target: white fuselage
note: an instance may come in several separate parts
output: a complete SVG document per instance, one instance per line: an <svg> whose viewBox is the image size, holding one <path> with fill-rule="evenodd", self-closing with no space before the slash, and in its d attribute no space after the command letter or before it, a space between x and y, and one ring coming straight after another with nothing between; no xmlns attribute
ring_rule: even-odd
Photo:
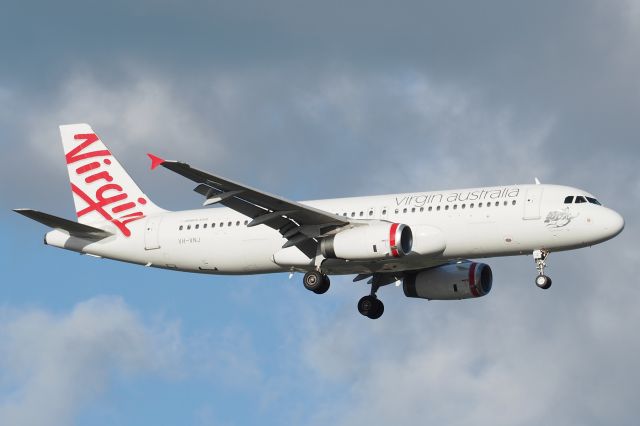
<svg viewBox="0 0 640 426"><path fill-rule="evenodd" d="M551 185L520 185L514 186L467 189L308 201L303 204L354 220L395 222L407 225L416 230L426 227L437 230L444 239L444 250L437 254L422 255L413 252L404 257L365 262L328 259L321 263L326 273L347 274L395 270L399 271L425 268L453 259L476 258L528 254L537 249L557 251L590 246L611 238L619 233L624 225L622 217L613 210L589 202L565 204L566 196L591 196L583 191L570 187ZM55 230L46 235L47 244L102 257L163 268L202 273L221 274L251 274L313 269L317 259L307 259L294 247L287 248L284 257L282 247L287 241L280 233L264 225L246 227L250 219L228 208L208 208L197 210L166 212L130 223L131 235L126 237L114 231L117 235L95 242L70 237L65 231ZM109 230L109 224L101 223L102 228Z"/></svg>

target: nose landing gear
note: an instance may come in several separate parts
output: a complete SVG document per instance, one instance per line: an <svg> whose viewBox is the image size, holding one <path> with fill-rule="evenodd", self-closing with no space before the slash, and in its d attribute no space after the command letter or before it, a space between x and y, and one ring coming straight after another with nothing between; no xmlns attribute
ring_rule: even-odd
<svg viewBox="0 0 640 426"><path fill-rule="evenodd" d="M552 285L552 281L549 277L544 274L544 269L546 265L545 260L549 253L548 251L544 250L535 250L533 253L534 260L536 264L536 268L538 272L535 282L538 287L542 289L548 289Z"/></svg>

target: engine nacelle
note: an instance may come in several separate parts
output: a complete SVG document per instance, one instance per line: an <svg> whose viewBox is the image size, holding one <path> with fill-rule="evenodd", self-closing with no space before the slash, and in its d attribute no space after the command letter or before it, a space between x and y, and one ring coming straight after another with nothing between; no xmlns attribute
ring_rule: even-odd
<svg viewBox="0 0 640 426"><path fill-rule="evenodd" d="M413 241L412 230L405 224L380 222L374 224L354 227L341 231L336 234L321 240L320 247L322 255L326 258L336 258L350 260L376 260L394 257L401 257L411 252Z"/></svg>
<svg viewBox="0 0 640 426"><path fill-rule="evenodd" d="M489 293L492 287L492 270L487 264L468 262L448 264L406 275L403 281L403 288L405 296L433 300L452 300L481 297Z"/></svg>

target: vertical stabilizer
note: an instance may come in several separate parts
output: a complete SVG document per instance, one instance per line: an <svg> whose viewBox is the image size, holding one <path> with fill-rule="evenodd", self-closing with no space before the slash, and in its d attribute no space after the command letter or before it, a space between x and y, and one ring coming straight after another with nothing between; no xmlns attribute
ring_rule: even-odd
<svg viewBox="0 0 640 426"><path fill-rule="evenodd" d="M129 237L131 233L127 225L144 217L164 211L157 206L145 195L95 133L88 124L72 124L59 126L77 215L79 223L97 223L108 221L114 224L124 236Z"/></svg>

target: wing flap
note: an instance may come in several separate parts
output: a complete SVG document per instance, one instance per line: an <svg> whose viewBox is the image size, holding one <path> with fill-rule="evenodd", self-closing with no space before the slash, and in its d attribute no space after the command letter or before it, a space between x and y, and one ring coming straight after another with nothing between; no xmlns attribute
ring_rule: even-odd
<svg viewBox="0 0 640 426"><path fill-rule="evenodd" d="M14 209L15 212L52 228L59 229L66 231L71 235L80 238L92 240L100 240L108 237L114 235L113 233L97 228L62 218L49 214L31 209Z"/></svg>

